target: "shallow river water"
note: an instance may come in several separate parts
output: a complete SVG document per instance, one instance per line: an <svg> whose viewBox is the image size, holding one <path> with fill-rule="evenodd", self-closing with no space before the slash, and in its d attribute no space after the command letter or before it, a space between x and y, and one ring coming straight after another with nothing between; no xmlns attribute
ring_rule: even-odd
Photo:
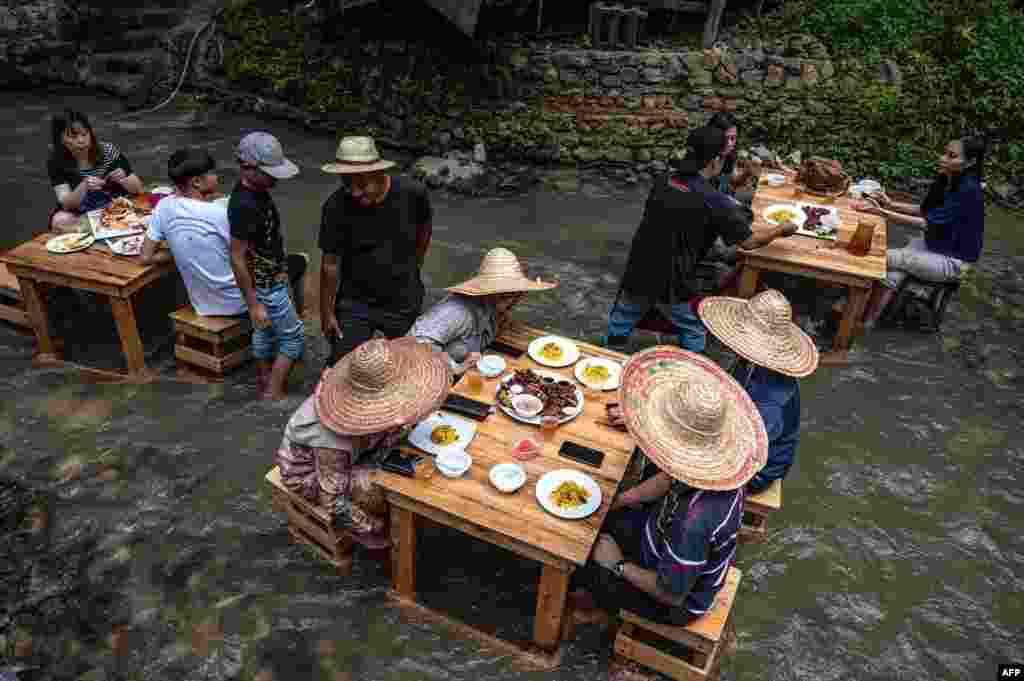
<svg viewBox="0 0 1024 681"><path fill-rule="evenodd" d="M402 611L387 598L388 574L381 562L358 554L352 575L343 578L291 541L264 480L289 413L313 387L323 350L310 315L309 358L286 403L270 406L255 401L251 367L214 387L174 381L166 316L180 292L171 283L142 296L139 310L149 363L168 379L146 384L104 383L69 369L32 366L33 340L0 330L0 679L151 679L387 681L607 678L611 645L606 631L583 625L555 671L532 671L504 655ZM997 662L1024 661L1024 450L1020 340L1024 317L1021 217L990 210L985 254L977 272L953 302L941 334L881 328L857 346L849 366L823 367L802 383L804 412L800 450L766 544L742 546L738 562L744 576L734 613L738 646L723 666L723 680L937 679L970 681L994 678ZM603 329L646 192L585 183L576 193L535 191L507 200L434 197L435 235L424 272L433 301L442 287L471 274L485 249L504 244L525 258L531 273L558 276L562 288L530 299L520 314L529 323L595 341ZM173 109L126 119L115 100L74 91L16 93L0 109L0 185L7 212L0 248L12 246L42 229L54 197L45 174L46 116L64 102L89 111L103 137L120 145L145 181L161 181L168 154L183 144L203 144L225 165L221 185L233 186L232 151L241 133L263 127L277 134L303 174L275 190L291 249L309 250L317 273L316 236L320 207L337 182L317 169L334 151L335 139L258 117L216 116L201 129ZM538 569L508 553L444 529L425 529L418 580L424 602L472 623L490 624L510 639L529 637ZM121 368L114 325L105 306L87 297L65 303L55 322L67 339L67 358L96 368ZM812 312L820 308L808 286L802 294ZM900 246L907 235L895 231L889 243ZM314 275L307 289L316 310Z"/></svg>

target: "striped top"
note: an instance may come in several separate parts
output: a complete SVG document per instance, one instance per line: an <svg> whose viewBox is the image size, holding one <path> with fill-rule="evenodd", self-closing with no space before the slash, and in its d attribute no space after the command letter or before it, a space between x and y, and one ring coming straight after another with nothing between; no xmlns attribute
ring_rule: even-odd
<svg viewBox="0 0 1024 681"><path fill-rule="evenodd" d="M743 489L721 492L694 489L674 481L672 487L646 521L642 546L644 567L656 571L660 589L675 595L687 594L682 606L693 616L704 614L712 605L735 555L745 493Z"/></svg>
<svg viewBox="0 0 1024 681"><path fill-rule="evenodd" d="M67 185L73 192L85 177L105 178L109 173L118 168L124 170L126 177L133 174L131 164L115 145L108 143L100 143L101 151L100 161L94 167L80 168L73 162L56 162L52 157L48 162L48 173L52 187ZM128 194L118 183L108 182L101 191L88 191L77 211L84 213L104 207L115 198Z"/></svg>

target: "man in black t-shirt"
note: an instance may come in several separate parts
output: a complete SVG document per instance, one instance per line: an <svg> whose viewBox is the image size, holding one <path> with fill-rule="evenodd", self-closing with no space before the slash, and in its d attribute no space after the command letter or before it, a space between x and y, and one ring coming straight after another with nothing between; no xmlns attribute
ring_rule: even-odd
<svg viewBox="0 0 1024 681"><path fill-rule="evenodd" d="M424 296L421 270L432 230L432 209L425 187L409 178L391 176L385 172L396 164L381 159L371 137L345 137L339 144L336 162L322 165L323 172L343 175L344 183L323 205L319 244L323 254L320 282L321 326L332 347L326 366L331 366L340 358L379 332L389 339L404 336L419 314Z"/></svg>
<svg viewBox="0 0 1024 681"><path fill-rule="evenodd" d="M654 306L678 331L681 348L695 352L704 352L707 331L689 302L697 296L696 264L706 256L716 238L721 237L727 246L738 245L745 249L756 249L778 238L795 234L797 227L789 223L755 234L751 228L753 215L750 210L714 188L710 181L721 173L726 142L725 132L717 128L707 127L693 131L687 143L688 151L686 159L679 163L678 171L657 180L647 200L642 221L634 237L617 299L611 311L606 346L623 351L636 324Z"/></svg>

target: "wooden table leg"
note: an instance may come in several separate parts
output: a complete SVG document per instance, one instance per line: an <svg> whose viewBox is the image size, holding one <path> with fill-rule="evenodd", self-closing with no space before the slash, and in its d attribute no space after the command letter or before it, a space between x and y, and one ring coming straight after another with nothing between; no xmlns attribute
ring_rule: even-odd
<svg viewBox="0 0 1024 681"><path fill-rule="evenodd" d="M117 327L126 361L128 371L132 373L141 373L145 371L145 359L143 347L139 333L131 299L127 299L110 296L109 300L111 308Z"/></svg>
<svg viewBox="0 0 1024 681"><path fill-rule="evenodd" d="M739 297L744 298L751 298L756 292L760 274L760 269L748 265L743 265L739 289Z"/></svg>
<svg viewBox="0 0 1024 681"><path fill-rule="evenodd" d="M50 334L48 315L45 301L39 290L35 281L27 278L18 277L18 282L30 321L34 330L38 345L38 353L36 357L37 361L56 361L60 359L55 346L54 341Z"/></svg>
<svg viewBox="0 0 1024 681"><path fill-rule="evenodd" d="M851 346L856 326L862 318L871 290L870 288L859 288L851 287L849 297L834 343L833 350L838 351L848 350Z"/></svg>
<svg viewBox="0 0 1024 681"><path fill-rule="evenodd" d="M416 527L417 515L411 511L391 505L392 561L392 578L394 591L400 596L411 600L415 600Z"/></svg>
<svg viewBox="0 0 1024 681"><path fill-rule="evenodd" d="M566 601L568 590L570 570L546 564L543 567L539 585L534 627L534 642L543 650L551 650L557 647L561 639L563 628L562 620L566 612Z"/></svg>

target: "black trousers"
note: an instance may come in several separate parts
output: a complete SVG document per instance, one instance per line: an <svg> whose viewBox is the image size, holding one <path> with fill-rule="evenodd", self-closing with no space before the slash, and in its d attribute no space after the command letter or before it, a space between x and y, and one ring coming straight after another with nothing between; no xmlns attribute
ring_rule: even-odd
<svg viewBox="0 0 1024 681"><path fill-rule="evenodd" d="M335 311L343 336L339 339L332 334L328 335L331 347L331 351L326 363L326 367L331 367L341 358L363 343L373 338L374 333L378 331L389 339L397 338L406 335L420 313L420 306L403 309L389 309L372 306L354 301L338 299L335 306Z"/></svg>

